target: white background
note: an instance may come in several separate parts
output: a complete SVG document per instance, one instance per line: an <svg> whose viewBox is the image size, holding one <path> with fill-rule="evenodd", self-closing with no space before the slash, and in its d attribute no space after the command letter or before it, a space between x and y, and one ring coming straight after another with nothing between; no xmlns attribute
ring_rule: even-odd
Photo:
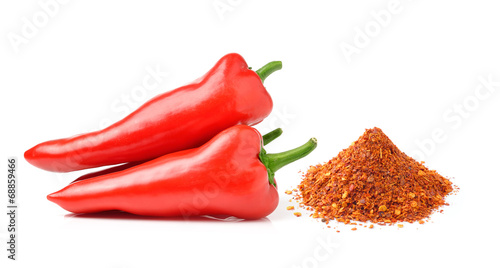
<svg viewBox="0 0 500 268"><path fill-rule="evenodd" d="M7 267L189 267L499 267L498 255L500 234L498 223L500 79L500 4L496 1L374 1L243 1L86 1L41 1L1 1L0 10L1 160L6 171L8 156L17 156L19 177L18 262L8 261L6 253L6 214L0 217L1 226L0 267ZM282 60L284 69L267 78L265 84L275 103L273 114L256 128L263 132L275 127L284 128L284 135L268 147L268 151L279 152L300 145L312 136L317 137L320 146L311 155L280 170L277 175L280 197L280 206L264 220L249 222L226 222L215 220L150 219L135 217L112 217L96 218L74 217L46 199L46 195L61 188L84 172L57 174L35 168L22 159L24 151L40 142L93 130L118 120L153 96L187 83L204 74L220 57L229 52L239 52L254 69L272 60ZM300 219L285 209L290 203L284 192L300 183L300 171L306 171L309 165L326 162L360 136L366 128L379 126L401 150L422 160L461 188L458 194L448 197L450 205L424 225L405 224L404 228L391 227L361 228L351 231L352 226L337 225L340 234L304 214ZM159 69L163 73L150 91L141 88L142 81L150 74L149 69ZM6 206L6 177L0 185L0 204ZM490 91L481 81L490 81Z"/></svg>

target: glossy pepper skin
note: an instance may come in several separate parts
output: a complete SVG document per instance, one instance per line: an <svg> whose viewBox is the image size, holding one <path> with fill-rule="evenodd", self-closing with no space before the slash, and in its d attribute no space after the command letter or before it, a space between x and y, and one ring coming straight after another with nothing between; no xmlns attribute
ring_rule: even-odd
<svg viewBox="0 0 500 268"><path fill-rule="evenodd" d="M145 162L147 161L142 161L138 162L131 162L124 164L101 170L83 175L71 182L72 183L79 181L88 179L99 176L124 170L140 164ZM276 129L264 135L263 136L263 145L266 145L281 135L283 131L282 131L281 127Z"/></svg>
<svg viewBox="0 0 500 268"><path fill-rule="evenodd" d="M255 219L265 217L275 210L279 199L274 180L274 172L281 167L310 153L316 146L316 140L312 139L301 147L278 154L268 154L262 149L263 143L260 133L252 127L240 125L226 129L201 147L175 152L132 167L127 169L75 182L57 192L48 195L48 199L69 211L76 213L88 213L112 210L120 210L138 215L151 216L229 215L245 219Z"/></svg>
<svg viewBox="0 0 500 268"><path fill-rule="evenodd" d="M30 164L45 170L59 172L67 172L115 164L149 160L170 153L200 146L224 129L240 124L249 125L257 124L270 114L273 104L270 96L263 85L263 80L271 73L281 68L281 62L272 62L257 71L250 70L244 59L239 55L234 53L223 56L209 72L190 84L159 95L150 100L126 117L105 129L68 138L48 141L37 145L25 152L24 157Z"/></svg>

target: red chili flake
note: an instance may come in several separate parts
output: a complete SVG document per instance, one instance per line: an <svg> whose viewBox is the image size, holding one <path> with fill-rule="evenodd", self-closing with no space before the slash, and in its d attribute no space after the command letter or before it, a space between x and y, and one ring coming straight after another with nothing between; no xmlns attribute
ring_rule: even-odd
<svg viewBox="0 0 500 268"><path fill-rule="evenodd" d="M443 199L450 193L458 191L458 187L454 187L450 181L433 170L431 170L399 150L385 134L379 128L367 129L360 138L329 161L325 163L310 167L298 187L298 194L295 198L317 215L349 224L350 221L370 222L382 225L392 225L398 222L421 222L440 207L447 204Z"/></svg>

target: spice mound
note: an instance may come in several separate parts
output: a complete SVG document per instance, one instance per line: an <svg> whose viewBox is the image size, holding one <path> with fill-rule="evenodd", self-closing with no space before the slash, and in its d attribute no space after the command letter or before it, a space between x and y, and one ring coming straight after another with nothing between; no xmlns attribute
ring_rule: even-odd
<svg viewBox="0 0 500 268"><path fill-rule="evenodd" d="M367 129L363 135L331 160L323 164L311 166L298 187L299 192L298 197L303 205L311 207L314 211L313 218L321 218L327 222L334 219L341 222L359 221L364 222L368 221L381 224L393 224L397 222L421 222L440 206L446 205L444 197L453 191L452 183L435 171L431 170L399 150L387 136L377 127L371 129Z"/></svg>

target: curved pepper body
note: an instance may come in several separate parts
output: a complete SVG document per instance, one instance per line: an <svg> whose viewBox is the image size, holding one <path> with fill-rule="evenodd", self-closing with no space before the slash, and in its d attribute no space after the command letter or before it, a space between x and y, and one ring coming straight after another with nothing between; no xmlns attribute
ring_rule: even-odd
<svg viewBox="0 0 500 268"><path fill-rule="evenodd" d="M262 137L258 131L249 126L239 125L225 130L200 147L169 154L124 170L75 182L48 196L49 200L74 213L87 213L111 210L120 210L139 215L150 216L228 215L246 219L264 218L276 209L279 200L276 188L269 183L267 167L260 161L259 156L262 146Z"/></svg>
<svg viewBox="0 0 500 268"><path fill-rule="evenodd" d="M159 95L150 100L126 117L105 129L64 139L53 140L39 144L24 153L26 160L35 166L49 171L66 172L122 163L149 160L170 153L200 146L221 131L229 127L240 124L251 125L257 124L270 114L273 105L272 100L256 72L250 70L241 55L232 53L221 58L213 68L202 77L190 84Z"/></svg>

